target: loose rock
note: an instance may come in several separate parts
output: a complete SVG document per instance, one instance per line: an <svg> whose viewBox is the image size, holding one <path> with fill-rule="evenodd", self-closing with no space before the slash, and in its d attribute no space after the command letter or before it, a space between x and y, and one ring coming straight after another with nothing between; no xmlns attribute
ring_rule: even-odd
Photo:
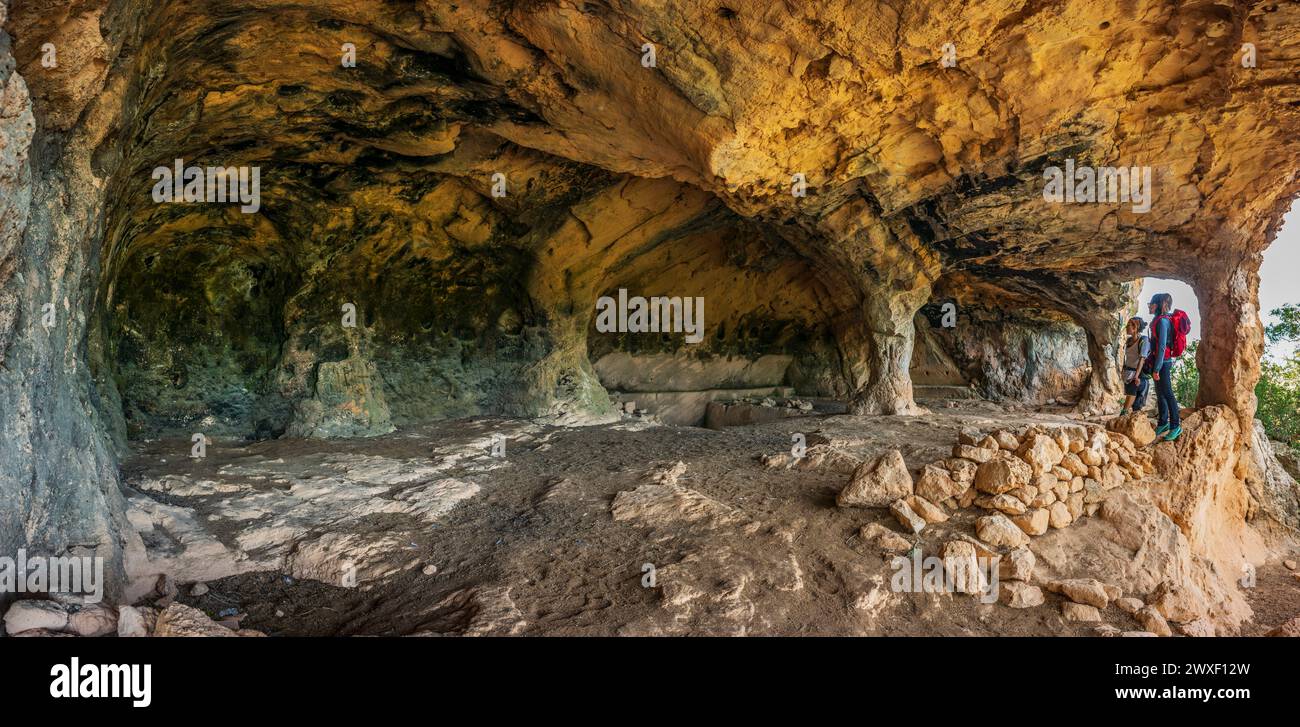
<svg viewBox="0 0 1300 727"><path fill-rule="evenodd" d="M159 614L154 632L155 636L184 637L236 637L235 632L211 620L202 611L180 603L172 603Z"/></svg>
<svg viewBox="0 0 1300 727"><path fill-rule="evenodd" d="M999 584L999 601L1012 608L1027 608L1039 606L1044 603L1044 597L1039 587L1020 581L1007 581Z"/></svg>
<svg viewBox="0 0 1300 727"><path fill-rule="evenodd" d="M1172 632L1165 618L1154 608L1150 606L1145 606L1137 611L1134 615L1136 620L1142 625L1145 630L1160 636L1171 636Z"/></svg>
<svg viewBox="0 0 1300 727"><path fill-rule="evenodd" d="M118 610L117 632L119 637L146 637L151 635L155 627L158 613L157 609L146 607L121 606Z"/></svg>
<svg viewBox="0 0 1300 727"><path fill-rule="evenodd" d="M980 518L976 521L977 536L983 541L994 547L1004 547L1017 548L1027 545L1029 541L1028 536L1008 518L1000 513Z"/></svg>
<svg viewBox="0 0 1300 727"><path fill-rule="evenodd" d="M1026 513L1012 517L1012 521L1022 530L1028 535L1035 536L1041 535L1047 532L1049 526L1050 518L1049 512L1045 509L1039 508L1027 511Z"/></svg>
<svg viewBox="0 0 1300 727"><path fill-rule="evenodd" d="M98 604L90 604L71 614L68 621L68 630L81 637L96 637L118 632L118 615L115 609Z"/></svg>
<svg viewBox="0 0 1300 727"><path fill-rule="evenodd" d="M1140 599L1129 597L1115 599L1114 604L1122 611L1129 614L1134 614L1145 606Z"/></svg>
<svg viewBox="0 0 1300 727"><path fill-rule="evenodd" d="M1100 614L1097 608L1089 605L1080 604L1070 601L1066 601L1062 603L1062 615L1066 621L1075 622L1096 622L1101 620Z"/></svg>
<svg viewBox="0 0 1300 727"><path fill-rule="evenodd" d="M977 468L974 485L978 491L993 495L1001 494L1016 488L1028 485L1033 474L1031 467L1021 459L1009 457L1002 457L984 462Z"/></svg>
<svg viewBox="0 0 1300 727"><path fill-rule="evenodd" d="M69 615L65 607L53 601L28 599L14 602L5 613L4 620L6 633L12 634L35 629L44 629L54 631L61 631L68 625Z"/></svg>
<svg viewBox="0 0 1300 727"><path fill-rule="evenodd" d="M905 500L900 499L893 502L890 506L890 511L904 528L913 533L918 533L925 527L926 521L914 511L910 507Z"/></svg>
<svg viewBox="0 0 1300 727"><path fill-rule="evenodd" d="M1030 581L1036 561L1034 554L1028 548L1022 547L1013 550L1001 559L999 566L999 577L1004 580L1025 581Z"/></svg>
<svg viewBox="0 0 1300 727"><path fill-rule="evenodd" d="M838 495L837 504L842 507L885 507L897 500L913 493L913 480L900 451L896 449L885 453L868 463L864 463L855 470L849 483Z"/></svg>
<svg viewBox="0 0 1300 727"><path fill-rule="evenodd" d="M902 552L910 550L912 546L911 542L901 535L887 528L879 523L869 523L860 529L859 534L862 539L890 552Z"/></svg>
<svg viewBox="0 0 1300 727"><path fill-rule="evenodd" d="M1108 605L1109 599L1104 584L1095 579L1088 578L1048 581L1047 588L1051 592L1061 594L1078 603L1104 608Z"/></svg>

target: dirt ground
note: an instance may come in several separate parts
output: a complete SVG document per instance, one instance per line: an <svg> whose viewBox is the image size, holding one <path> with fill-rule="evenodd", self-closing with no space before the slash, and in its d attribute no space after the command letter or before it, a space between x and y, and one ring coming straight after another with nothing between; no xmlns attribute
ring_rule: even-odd
<svg viewBox="0 0 1300 727"><path fill-rule="evenodd" d="M835 507L835 496L846 482L853 462L818 468L768 469L758 457L789 451L794 433L832 438L854 457L866 458L898 446L912 468L947 456L961 428L1022 427L1027 421L1070 422L1064 411L1011 411L983 401L954 401L934 406L930 415L914 417L862 417L818 414L723 430L624 423L580 428L535 427L516 439L519 421L487 418L453 421L365 440L212 442L204 460L189 459L189 440L141 441L122 469L130 494L193 510L219 541L237 551L242 524L220 515L221 494L140 493L136 487L173 476L206 483L238 481L232 462L272 462L283 470L327 456L362 455L404 462L442 461L438 475L479 489L430 522L399 513L365 515L334 526L329 519L314 526L314 533L336 527L361 535L399 533L401 542L373 555L388 562L387 575L354 585L292 577L281 569L248 571L206 582L210 591L195 598L183 584L179 600L211 614L246 613L241 625L275 636L389 635L487 633L538 635L741 634L770 635L1096 635L1095 624L1066 623L1054 593L1043 606L1018 610L959 594L891 593L889 556L857 537L861 526L873 520L899 531L888 510ZM699 519L615 520L610 511L616 494L646 484L648 475L679 461L687 466L678 484L705 496ZM1257 587L1247 592L1257 617L1242 632L1256 635L1300 613L1300 582L1277 562L1259 569ZM974 510L966 510L912 538L922 555L934 555L956 533L973 531ZM1126 631L1142 628L1113 604L1103 612L1103 622ZM505 458L492 458L482 442L494 430L507 434ZM256 490L277 487L275 477L244 479L239 486ZM647 564L653 565L657 583L645 585Z"/></svg>

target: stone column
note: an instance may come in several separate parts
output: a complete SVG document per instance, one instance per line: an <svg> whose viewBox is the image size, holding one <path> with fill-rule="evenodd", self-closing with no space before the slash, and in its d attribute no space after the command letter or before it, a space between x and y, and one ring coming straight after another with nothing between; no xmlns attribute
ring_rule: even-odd
<svg viewBox="0 0 1300 727"><path fill-rule="evenodd" d="M863 300L861 331L845 332L841 337L842 352L852 363L846 368L853 372L855 392L850 403L850 412L856 415L879 414L924 414L927 410L915 404L909 371L915 336L914 317L929 298L932 285L923 279L912 286L901 290L883 286L870 290ZM865 355L866 366L854 365L855 354Z"/></svg>
<svg viewBox="0 0 1300 727"><path fill-rule="evenodd" d="M1198 407L1219 404L1227 405L1237 413L1244 432L1251 432L1256 405L1254 388L1259 379L1260 363L1264 347L1263 329L1259 313L1258 294L1260 257L1252 256L1244 260L1224 261L1206 266L1200 270L1193 281L1201 307L1201 337L1196 362L1199 372Z"/></svg>
<svg viewBox="0 0 1300 727"><path fill-rule="evenodd" d="M547 336L551 349L543 358L529 365L519 380L511 398L512 413L521 416L540 416L552 419L558 424L586 424L617 420L612 400L600 382L587 354L587 330L588 316L584 307L581 314L565 315L553 310L548 312Z"/></svg>
<svg viewBox="0 0 1300 727"><path fill-rule="evenodd" d="M1091 372L1075 408L1076 413L1086 416L1092 416L1118 413L1123 395L1123 385L1118 371L1120 364L1119 348L1123 330L1123 324L1118 316L1111 312L1096 311L1094 315L1078 321L1087 334L1089 359L1091 364Z"/></svg>

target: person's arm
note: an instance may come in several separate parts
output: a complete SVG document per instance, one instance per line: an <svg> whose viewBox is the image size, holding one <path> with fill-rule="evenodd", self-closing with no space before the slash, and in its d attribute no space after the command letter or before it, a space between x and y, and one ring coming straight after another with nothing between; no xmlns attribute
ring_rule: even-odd
<svg viewBox="0 0 1300 727"><path fill-rule="evenodd" d="M1170 322L1167 317L1161 317L1158 323L1157 330L1156 355L1154 365L1153 375L1158 375L1165 360L1165 351L1166 351Z"/></svg>
<svg viewBox="0 0 1300 727"><path fill-rule="evenodd" d="M1149 336L1144 335L1140 337L1140 361L1138 367L1139 376L1145 363L1151 352L1151 342Z"/></svg>

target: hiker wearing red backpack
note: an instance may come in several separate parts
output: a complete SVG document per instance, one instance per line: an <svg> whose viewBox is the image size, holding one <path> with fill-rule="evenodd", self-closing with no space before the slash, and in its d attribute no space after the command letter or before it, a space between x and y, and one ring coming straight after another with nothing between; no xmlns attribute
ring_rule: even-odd
<svg viewBox="0 0 1300 727"><path fill-rule="evenodd" d="M1172 295L1166 293L1159 293L1153 296L1149 304L1149 312L1155 317L1151 324L1153 335L1153 343L1149 369L1156 384L1156 393L1158 408L1157 437L1162 437L1166 441L1174 441L1181 435L1180 410L1173 390L1172 373L1173 361L1185 352L1187 335L1190 331L1190 320L1184 311L1173 309Z"/></svg>

